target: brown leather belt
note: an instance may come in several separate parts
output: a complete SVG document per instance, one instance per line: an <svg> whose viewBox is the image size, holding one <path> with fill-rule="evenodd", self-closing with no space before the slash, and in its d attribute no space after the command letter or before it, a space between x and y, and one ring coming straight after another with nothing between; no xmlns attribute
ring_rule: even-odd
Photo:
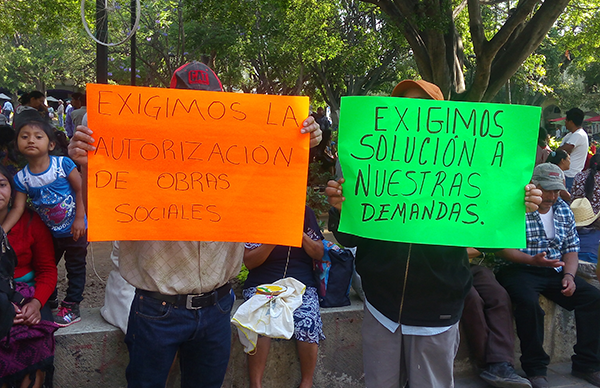
<svg viewBox="0 0 600 388"><path fill-rule="evenodd" d="M227 282L226 284L210 292L201 294L173 295L166 295L158 292L136 289L136 293L175 305L179 306L183 306L189 309L199 309L215 305L218 301L229 294L232 286Z"/></svg>

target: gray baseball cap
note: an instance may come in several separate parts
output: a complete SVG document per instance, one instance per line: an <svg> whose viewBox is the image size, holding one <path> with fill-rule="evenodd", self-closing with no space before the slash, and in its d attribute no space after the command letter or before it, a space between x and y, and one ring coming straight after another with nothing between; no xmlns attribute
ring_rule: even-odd
<svg viewBox="0 0 600 388"><path fill-rule="evenodd" d="M548 190L566 190L564 183L564 175L561 169L557 165L550 163L544 163L538 165L535 167L531 181L533 183L537 186L543 189Z"/></svg>

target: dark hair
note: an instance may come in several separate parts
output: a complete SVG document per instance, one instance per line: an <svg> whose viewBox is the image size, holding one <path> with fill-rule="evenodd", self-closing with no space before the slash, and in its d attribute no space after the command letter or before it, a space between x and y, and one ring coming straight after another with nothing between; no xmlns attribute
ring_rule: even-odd
<svg viewBox="0 0 600 388"><path fill-rule="evenodd" d="M56 145L54 154L62 156L68 156L68 147L69 141L65 133L62 131L58 129L54 129L54 133L56 140Z"/></svg>
<svg viewBox="0 0 600 388"><path fill-rule="evenodd" d="M37 128L42 130L48 137L50 142L56 143L56 139L53 127L47 121L40 119L38 120L33 119L22 122L15 132L15 147L19 153L18 146L18 140L19 134L21 130L24 126L29 125Z"/></svg>
<svg viewBox="0 0 600 388"><path fill-rule="evenodd" d="M559 165L561 161L565 159L569 156L567 152L559 149L560 150L553 151L549 154L547 159L546 161L547 163L551 163L557 165Z"/></svg>
<svg viewBox="0 0 600 388"><path fill-rule="evenodd" d="M20 103L24 105L29 103L31 99L35 98L36 99L40 98L41 97L47 97L41 92L36 90L28 93L23 94L18 100Z"/></svg>
<svg viewBox="0 0 600 388"><path fill-rule="evenodd" d="M573 108L566 112L566 120L572 121L575 125L580 126L582 125L585 116L583 111L581 109L577 108Z"/></svg>
<svg viewBox="0 0 600 388"><path fill-rule="evenodd" d="M547 144L546 143L548 134L545 128L543 127L539 127L538 141L538 145L541 147L546 147Z"/></svg>
<svg viewBox="0 0 600 388"><path fill-rule="evenodd" d="M589 168L588 175L585 181L584 187L585 197L592 201L595 184L595 175L600 169L600 153L596 153L598 154L593 155L589 162Z"/></svg>

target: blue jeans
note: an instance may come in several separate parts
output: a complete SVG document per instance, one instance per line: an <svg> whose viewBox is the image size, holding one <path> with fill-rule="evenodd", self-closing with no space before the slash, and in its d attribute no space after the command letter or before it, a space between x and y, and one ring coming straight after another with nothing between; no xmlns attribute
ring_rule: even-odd
<svg viewBox="0 0 600 388"><path fill-rule="evenodd" d="M64 254L66 273L67 271L68 285L64 302L75 303L80 303L83 299L83 293L86 281L86 264L87 248L88 244L87 239L87 232L75 242L72 236L59 238L53 237L56 264L58 264ZM56 289L49 300L56 299L57 294Z"/></svg>
<svg viewBox="0 0 600 388"><path fill-rule="evenodd" d="M128 348L130 360L126 373L129 388L164 388L166 383L169 371L178 351L181 371L181 388L220 388L223 382L229 359L231 342L230 314L235 296L231 293L220 299L216 305L196 310L191 310L136 293L130 313L125 342Z"/></svg>

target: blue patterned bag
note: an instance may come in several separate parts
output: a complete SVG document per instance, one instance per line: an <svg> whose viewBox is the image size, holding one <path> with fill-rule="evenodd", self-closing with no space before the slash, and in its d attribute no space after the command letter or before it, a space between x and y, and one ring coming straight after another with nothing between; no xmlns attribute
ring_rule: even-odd
<svg viewBox="0 0 600 388"><path fill-rule="evenodd" d="M324 251L324 256L319 260L314 260L314 275L318 285L317 289L319 296L320 307L340 307L350 305L349 293L351 285L354 262L354 256L350 250L341 248L332 242L323 239Z"/></svg>

